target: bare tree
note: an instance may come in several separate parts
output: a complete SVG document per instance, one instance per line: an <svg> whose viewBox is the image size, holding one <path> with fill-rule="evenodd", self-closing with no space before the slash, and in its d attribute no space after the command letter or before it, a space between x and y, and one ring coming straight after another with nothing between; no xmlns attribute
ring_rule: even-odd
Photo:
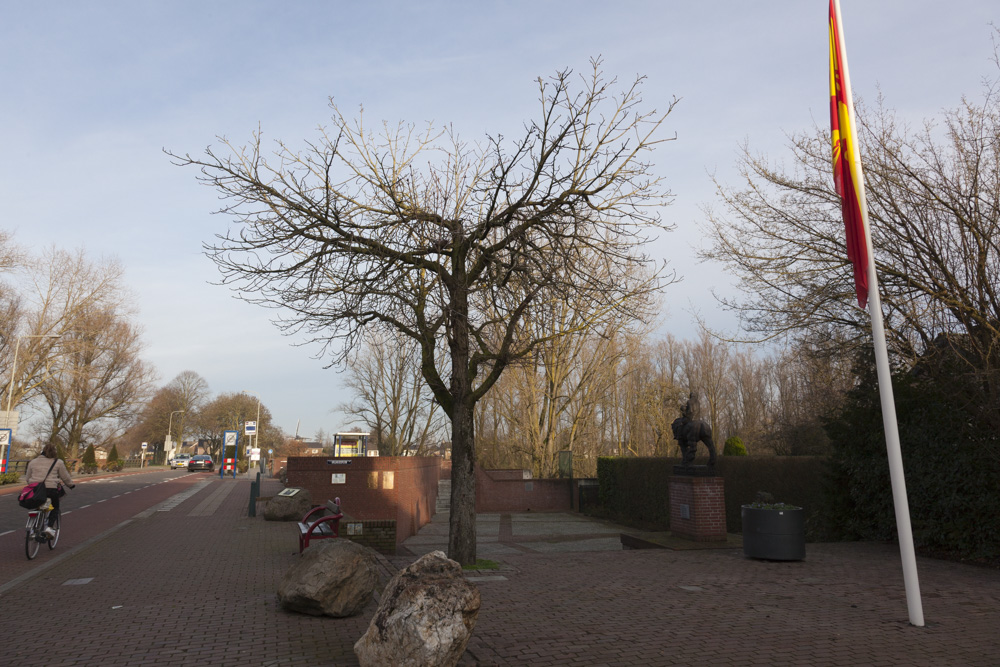
<svg viewBox="0 0 1000 667"><path fill-rule="evenodd" d="M1000 364L1000 180L1000 91L990 84L981 102L965 100L960 108L943 112L939 124L928 122L916 131L901 123L881 104L872 110L859 105L858 122L874 250L890 348L896 359L911 365L921 355L934 350L939 335L968 347L968 370L993 383ZM855 307L853 279L845 251L843 225L829 161L829 133L826 127L790 136L791 168L775 165L745 149L739 162L745 186L734 188L718 185L724 211L708 213L708 230L715 243L706 256L725 262L740 280L746 297L723 302L741 314L747 330L759 336L808 333L834 332L827 342L857 346L865 341L869 325L866 313Z"/></svg>
<svg viewBox="0 0 1000 667"><path fill-rule="evenodd" d="M345 385L353 391L354 397L350 403L340 406L340 410L361 420L376 437L379 453L386 456L397 456L412 453L423 455L434 443L441 426L439 408L430 396L422 377L420 351L413 341L397 331L366 333L363 346L349 365Z"/></svg>
<svg viewBox="0 0 1000 667"><path fill-rule="evenodd" d="M182 442L189 423L197 419L198 412L204 404L210 394L209 386L206 380L196 372L187 369L178 374L166 387L174 397L171 412L178 412L177 418L172 419L166 418L166 426L172 430L171 436L174 440L173 433L177 434L175 441Z"/></svg>
<svg viewBox="0 0 1000 667"><path fill-rule="evenodd" d="M49 441L61 443L70 456L77 456L86 434L95 446L118 436L149 397L155 371L139 357L143 346L138 328L113 308L93 309L74 318L74 330L64 335L60 342L62 353L55 359L51 371L42 381L40 389L49 411L44 427Z"/></svg>
<svg viewBox="0 0 1000 667"><path fill-rule="evenodd" d="M527 357L547 339L532 338L523 326L526 314L574 299L587 325L646 316L632 297L660 288L665 274L662 268L643 275L633 267L652 263L642 251L649 230L664 228L657 211L670 197L652 174L646 155L661 140L655 135L675 103L662 113L644 110L640 96L641 78L618 91L595 64L576 93L568 70L540 82L540 117L512 144L497 136L470 147L451 133L384 124L378 138L333 106L332 133L324 132L301 153L280 143L271 162L258 136L245 148L226 143L222 156L209 149L203 158L173 156L179 164L200 167L203 181L229 200L222 212L234 217L234 228L207 249L228 282L250 301L283 308L285 328L309 334L335 362L343 360L368 327L399 331L420 346L422 376L451 423L453 456L449 556L464 564L476 561L474 409L513 361Z"/></svg>

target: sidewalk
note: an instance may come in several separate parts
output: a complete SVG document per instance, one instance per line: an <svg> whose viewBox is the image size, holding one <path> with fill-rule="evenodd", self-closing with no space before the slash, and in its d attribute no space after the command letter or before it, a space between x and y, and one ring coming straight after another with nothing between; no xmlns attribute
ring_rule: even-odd
<svg viewBox="0 0 1000 667"><path fill-rule="evenodd" d="M804 563L773 563L744 559L739 549L612 551L614 527L604 522L553 520L557 515L481 515L480 555L501 561L502 570L471 575L482 593L482 610L462 664L535 665L998 665L997 623L1000 619L1000 572L941 561L918 559L927 628L909 627L898 552L894 547L874 544L810 544ZM352 646L364 632L376 606L373 601L361 616L347 619L314 618L280 611L274 598L277 582L298 556L295 526L247 517L249 481L214 478L186 497L168 500L68 558L44 567L51 554L39 555L37 574L0 594L0 636L4 636L3 664L33 664L41 653L47 665L234 665L271 666L357 665ZM441 518L419 534L403 545L413 553L440 544ZM31 611L43 600L52 621L43 627ZM263 480L262 496L272 495L281 487L276 480ZM386 561L398 567L413 558L402 553ZM36 637L52 648L40 652Z"/></svg>

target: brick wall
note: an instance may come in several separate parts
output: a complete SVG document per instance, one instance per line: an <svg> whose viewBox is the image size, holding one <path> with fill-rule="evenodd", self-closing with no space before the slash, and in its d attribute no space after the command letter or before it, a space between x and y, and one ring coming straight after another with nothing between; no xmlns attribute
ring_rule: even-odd
<svg viewBox="0 0 1000 667"><path fill-rule="evenodd" d="M724 480L720 477L699 477L675 475L669 478L670 529L673 534L696 541L726 541L726 524L724 490Z"/></svg>
<svg viewBox="0 0 1000 667"><path fill-rule="evenodd" d="M574 506L573 491L573 479L524 479L523 471L517 470L487 471L477 466L475 471L476 479L476 510L481 513L539 511L572 511Z"/></svg>
<svg viewBox="0 0 1000 667"><path fill-rule="evenodd" d="M437 484L440 474L440 461L438 456L425 457L289 457L287 465L288 475L287 486L309 489L314 504L323 505L329 500L339 496L345 517L355 520L390 520L395 522L395 540L399 543L413 535L431 519L437 498Z"/></svg>
<svg viewBox="0 0 1000 667"><path fill-rule="evenodd" d="M353 521L341 522L339 536L369 547L384 554L395 554L397 543L396 522L392 520L365 520L361 521Z"/></svg>

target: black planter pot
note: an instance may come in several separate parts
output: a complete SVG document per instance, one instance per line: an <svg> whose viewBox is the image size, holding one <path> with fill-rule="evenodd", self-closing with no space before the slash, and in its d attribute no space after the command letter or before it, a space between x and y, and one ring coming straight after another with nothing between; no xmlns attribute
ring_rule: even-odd
<svg viewBox="0 0 1000 667"><path fill-rule="evenodd" d="M804 513L802 509L761 509L744 506L741 508L744 555L748 557L771 560L788 561L803 560L805 556L805 538Z"/></svg>

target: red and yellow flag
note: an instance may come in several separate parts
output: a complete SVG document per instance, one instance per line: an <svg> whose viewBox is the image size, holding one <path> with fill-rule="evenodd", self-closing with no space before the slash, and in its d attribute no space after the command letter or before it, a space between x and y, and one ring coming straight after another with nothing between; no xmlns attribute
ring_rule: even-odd
<svg viewBox="0 0 1000 667"><path fill-rule="evenodd" d="M830 0L830 67L831 121L833 152L833 168L836 191L841 196L843 217L846 230L847 254L853 265L856 291L859 307L865 308L868 300L868 256L862 208L863 179L855 141L853 105L851 101L846 59L840 29L839 6L835 0Z"/></svg>

